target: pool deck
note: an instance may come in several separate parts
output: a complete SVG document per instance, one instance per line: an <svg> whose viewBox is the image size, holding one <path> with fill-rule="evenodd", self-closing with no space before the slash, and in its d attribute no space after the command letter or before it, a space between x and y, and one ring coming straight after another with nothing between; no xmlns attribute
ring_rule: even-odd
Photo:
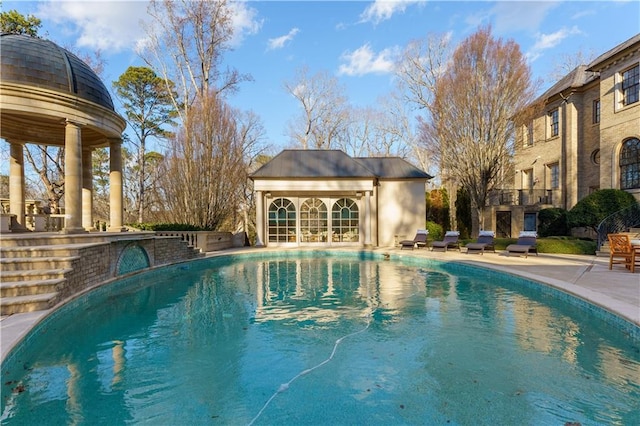
<svg viewBox="0 0 640 426"><path fill-rule="evenodd" d="M444 252L433 252L428 249L401 250L400 248L374 248L373 252L398 256L411 256L454 261L477 265L521 276L546 284L590 302L620 316L625 319L640 326L640 271L632 274L622 266L614 265L612 270L608 270L608 257L548 254L530 255L528 257L509 255L505 252L486 252L482 254L466 254L465 251L451 250ZM52 310L45 310L0 317L0 361L4 359L11 349L27 334L29 330ZM283 249L267 249L246 248L207 253L212 256L246 252L257 250L281 251Z"/></svg>

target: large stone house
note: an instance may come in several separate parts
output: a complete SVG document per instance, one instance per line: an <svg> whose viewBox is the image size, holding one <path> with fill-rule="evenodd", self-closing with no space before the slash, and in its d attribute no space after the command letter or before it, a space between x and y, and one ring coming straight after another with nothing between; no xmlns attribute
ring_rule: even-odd
<svg viewBox="0 0 640 426"><path fill-rule="evenodd" d="M543 105L533 119L517 129L514 163L514 190L500 193L489 208L485 219L486 229L495 229L499 237L517 235L519 231L532 231L537 229L537 214L542 208L557 207L569 210L580 200L597 189L615 188L625 190L633 194L640 200L640 33L598 57L589 64L578 66L544 93L534 104Z"/></svg>
<svg viewBox="0 0 640 426"><path fill-rule="evenodd" d="M296 246L339 247L343 246L380 247L396 245L400 239L412 239L418 229L424 229L426 218L425 187L431 176L402 159L395 157L381 157L353 158L339 150L284 150L251 175L256 196L256 246Z"/></svg>

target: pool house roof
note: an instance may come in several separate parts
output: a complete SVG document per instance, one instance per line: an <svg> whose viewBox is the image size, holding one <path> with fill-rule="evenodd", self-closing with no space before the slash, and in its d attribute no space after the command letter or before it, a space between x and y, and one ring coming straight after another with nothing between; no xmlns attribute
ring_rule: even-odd
<svg viewBox="0 0 640 426"><path fill-rule="evenodd" d="M395 157L351 157L340 150L302 150L288 149L281 152L251 175L252 179L283 179L297 178L320 179L352 178L391 179L421 179L428 180L433 177L401 158Z"/></svg>

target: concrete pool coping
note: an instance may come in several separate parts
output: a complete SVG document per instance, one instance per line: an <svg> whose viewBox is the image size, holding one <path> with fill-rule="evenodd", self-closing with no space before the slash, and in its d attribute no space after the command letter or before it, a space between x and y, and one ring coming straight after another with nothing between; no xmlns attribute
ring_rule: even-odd
<svg viewBox="0 0 640 426"><path fill-rule="evenodd" d="M467 254L463 251L451 250L444 252L433 252L428 249L401 250L400 248L373 248L371 252L396 256L407 256L445 261L452 261L484 267L516 275L542 283L578 297L617 315L640 327L640 273L631 273L620 265L614 265L612 270L608 270L608 257L556 254L542 254L525 257L509 255L505 252L486 252L482 254ZM56 308L52 309L12 315L0 318L0 360L4 361L5 357L18 342L40 321ZM282 251L282 248L244 248L207 253L207 257L246 253L254 251ZM319 250L354 251L358 248L345 248L327 249L323 248ZM296 251L310 249L293 248L288 250Z"/></svg>

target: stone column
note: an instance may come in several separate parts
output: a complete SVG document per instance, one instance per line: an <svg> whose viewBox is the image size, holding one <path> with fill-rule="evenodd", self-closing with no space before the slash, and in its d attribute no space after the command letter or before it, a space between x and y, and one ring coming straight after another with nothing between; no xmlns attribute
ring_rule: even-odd
<svg viewBox="0 0 640 426"><path fill-rule="evenodd" d="M371 191L365 191L365 239L364 243L365 247L372 247L371 230Z"/></svg>
<svg viewBox="0 0 640 426"><path fill-rule="evenodd" d="M9 196L10 200L9 208L11 214L16 215L15 219L20 229L25 229L25 189L24 162L23 145L19 143L10 142Z"/></svg>
<svg viewBox="0 0 640 426"><path fill-rule="evenodd" d="M125 230L123 227L123 191L122 168L122 163L121 146L122 140L119 138L109 138L110 160L110 225L108 230L111 232L121 232Z"/></svg>
<svg viewBox="0 0 640 426"><path fill-rule="evenodd" d="M92 148L85 147L82 151L82 166L83 170L82 177L82 224L85 230L89 231L91 230L95 230L93 220L93 184L92 161Z"/></svg>
<svg viewBox="0 0 640 426"><path fill-rule="evenodd" d="M255 247L264 247L265 245L263 241L264 235L264 195L262 191L256 191L256 238Z"/></svg>
<svg viewBox="0 0 640 426"><path fill-rule="evenodd" d="M562 109L561 123L562 127L563 143L564 170L560 170L562 178L561 185L563 195L565 201L563 207L569 211L578 202L580 190L578 179L579 136L578 132L579 122L577 107L570 97L568 101L564 102Z"/></svg>
<svg viewBox="0 0 640 426"><path fill-rule="evenodd" d="M67 120L65 126L65 226L62 232L69 234L86 232L82 226L82 148L81 129L79 125Z"/></svg>

